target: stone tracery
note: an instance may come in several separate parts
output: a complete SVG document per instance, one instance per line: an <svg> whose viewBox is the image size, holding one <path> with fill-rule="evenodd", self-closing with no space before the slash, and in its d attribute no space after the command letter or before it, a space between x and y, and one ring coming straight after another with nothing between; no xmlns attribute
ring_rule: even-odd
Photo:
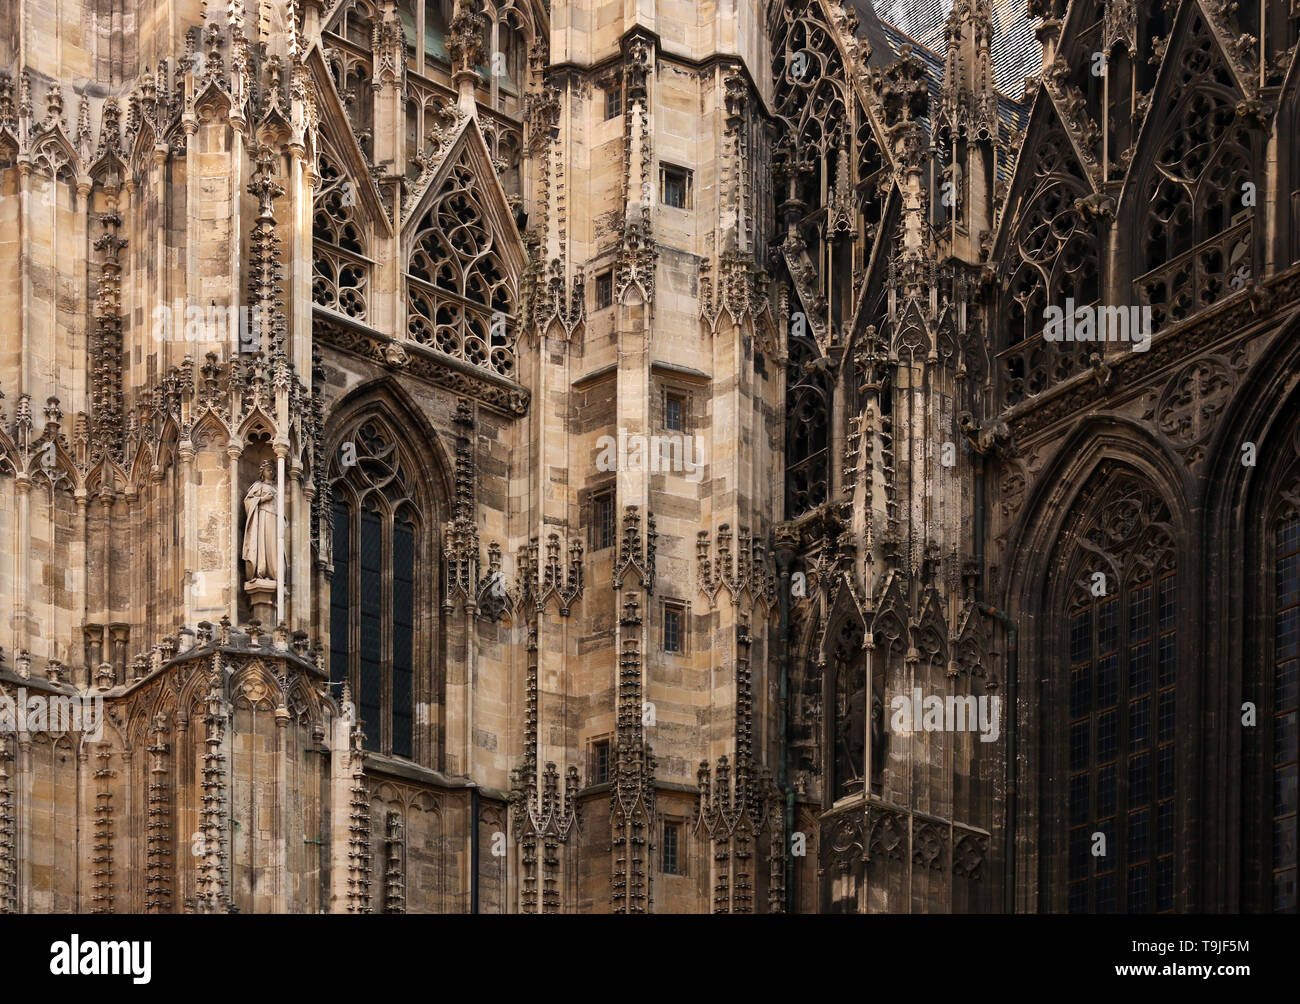
<svg viewBox="0 0 1300 1004"><path fill-rule="evenodd" d="M514 376L516 287L494 245L495 239L475 190L477 185L468 165L463 162L453 167L417 229L408 265L408 334L413 340L504 376Z"/></svg>
<svg viewBox="0 0 1300 1004"><path fill-rule="evenodd" d="M313 301L318 305L330 308L357 320L366 320L370 265L367 257L367 243L356 213L358 184L346 176L332 156L323 149L318 158L317 171L322 181L314 199L313 225Z"/></svg>
<svg viewBox="0 0 1300 1004"><path fill-rule="evenodd" d="M1151 306L1156 330L1181 321L1244 288L1253 280L1255 266L1253 212L1257 187L1257 144L1240 103L1242 97L1199 18L1180 60L1179 89L1161 107L1163 126L1140 207L1142 268L1134 286L1142 304Z"/></svg>

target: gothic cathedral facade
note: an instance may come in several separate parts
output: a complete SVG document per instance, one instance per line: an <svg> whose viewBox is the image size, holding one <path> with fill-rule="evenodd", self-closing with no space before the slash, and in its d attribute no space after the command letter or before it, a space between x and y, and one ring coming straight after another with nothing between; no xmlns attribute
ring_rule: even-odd
<svg viewBox="0 0 1300 1004"><path fill-rule="evenodd" d="M1295 911L1300 610L1300 8L1294 0L959 0L939 5L928 45L864 0L0 0L0 863L0 912L666 913Z"/></svg>

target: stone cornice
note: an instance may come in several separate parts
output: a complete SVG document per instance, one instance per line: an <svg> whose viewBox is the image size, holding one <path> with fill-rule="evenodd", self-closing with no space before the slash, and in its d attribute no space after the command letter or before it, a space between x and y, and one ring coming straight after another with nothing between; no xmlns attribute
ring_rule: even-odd
<svg viewBox="0 0 1300 1004"><path fill-rule="evenodd" d="M526 415L531 395L529 391L521 385L415 342L394 339L377 330L327 310L316 308L313 312L313 337L322 344L354 354L386 368L447 389L459 395L471 397L495 411L508 416Z"/></svg>

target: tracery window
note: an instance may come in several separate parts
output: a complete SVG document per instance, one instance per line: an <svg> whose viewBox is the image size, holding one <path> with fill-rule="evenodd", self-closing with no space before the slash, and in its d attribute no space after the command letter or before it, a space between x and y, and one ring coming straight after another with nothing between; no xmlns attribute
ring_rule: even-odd
<svg viewBox="0 0 1300 1004"><path fill-rule="evenodd" d="M333 565L330 607L330 671L332 683L349 682L368 749L408 757L412 757L415 649L416 574L423 527L413 489L411 466L398 445L398 435L381 419L371 415L343 437L334 458Z"/></svg>
<svg viewBox="0 0 1300 1004"><path fill-rule="evenodd" d="M843 57L814 4L786 4L772 42L773 77L776 82L776 112L784 120L788 131L785 144L801 168L810 170L820 163L827 166L827 151L848 140L844 130L848 120Z"/></svg>
<svg viewBox="0 0 1300 1004"><path fill-rule="evenodd" d="M1101 236L1095 223L1087 220L1075 205L1088 191L1065 134L1058 129L1049 132L1034 149L1034 184L1008 246L1001 273L1007 278L1004 306L1003 352L1000 357L1003 407L1009 407L1044 390L1075 372L1086 358L1082 350L1093 346L1061 342L1045 343L1041 337L1049 305L1066 310L1072 301L1075 310L1098 301Z"/></svg>
<svg viewBox="0 0 1300 1004"><path fill-rule="evenodd" d="M1177 62L1180 76L1174 99L1158 110L1165 129L1157 148L1144 198L1137 205L1146 207L1139 236L1142 275L1135 281L1140 304L1151 306L1154 330L1188 317L1242 288L1252 275L1252 219L1259 179L1250 127L1236 109L1241 97L1202 19L1197 15L1190 31L1194 41Z"/></svg>
<svg viewBox="0 0 1300 1004"><path fill-rule="evenodd" d="M811 366L819 357L814 341L805 337L789 339L789 362L787 366L786 487L786 519L793 519L824 503L827 499L829 423L831 399L830 382L824 372Z"/></svg>
<svg viewBox="0 0 1300 1004"><path fill-rule="evenodd" d="M515 284L500 257L469 167L463 160L452 168L417 230L408 266L408 334L413 340L507 377L515 375Z"/></svg>
<svg viewBox="0 0 1300 1004"><path fill-rule="evenodd" d="M318 156L318 170L320 185L313 204L313 302L356 319L365 319L367 312L367 297L370 263L366 256L366 240L356 213L358 194L357 183L348 178L331 156L323 149Z"/></svg>
<svg viewBox="0 0 1300 1004"><path fill-rule="evenodd" d="M818 4L803 2L783 5L772 37L772 73L776 89L773 109L784 128L772 156L774 169L784 177L775 194L778 204L788 199L801 202L812 210L798 224L810 262L824 262L826 241L835 245L833 272L838 281L828 283L825 269L819 270L819 292L830 302L833 323L841 323L851 310L851 294L857 293L853 276L862 263L855 261L848 246L854 237L870 246L874 227L882 214L877 177L885 162L866 114L846 83L852 75Z"/></svg>
<svg viewBox="0 0 1300 1004"><path fill-rule="evenodd" d="M1077 522L1079 549L1069 566L1071 587L1066 629L1066 752L1068 851L1068 908L1070 912L1165 912L1174 907L1176 620L1176 570L1168 510L1155 492L1132 476L1098 479L1100 508L1090 517Z"/></svg>
<svg viewBox="0 0 1300 1004"><path fill-rule="evenodd" d="M1274 612L1272 646L1271 713L1272 745L1265 753L1271 776L1270 816L1271 820L1272 906L1275 912L1293 913L1297 911L1296 879L1297 861L1297 764L1300 759L1300 555L1300 505L1292 494L1278 513L1273 525L1274 569Z"/></svg>
<svg viewBox="0 0 1300 1004"><path fill-rule="evenodd" d="M1041 333L1045 322L1045 309L1050 305L1063 307L1069 298L1078 306L1094 303L1098 295L1098 261L1096 251L1100 238L1096 228L1087 224L1074 204L1088 193L1064 132L1052 130L1034 150L1034 188L1028 199L1009 247L1004 272L1009 278L1008 322L1005 345L1013 345Z"/></svg>

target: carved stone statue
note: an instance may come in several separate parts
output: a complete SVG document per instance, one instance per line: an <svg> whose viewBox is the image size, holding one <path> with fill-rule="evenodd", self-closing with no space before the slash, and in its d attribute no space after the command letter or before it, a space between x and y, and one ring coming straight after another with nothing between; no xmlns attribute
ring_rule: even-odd
<svg viewBox="0 0 1300 1004"><path fill-rule="evenodd" d="M866 722L865 687L859 684L844 703L836 725L838 749L836 769L836 797L843 797L860 789L863 785L863 778Z"/></svg>
<svg viewBox="0 0 1300 1004"><path fill-rule="evenodd" d="M245 496L246 519L242 555L245 562L247 579L254 580L275 581L278 573L276 490L270 461L264 461L260 466L259 479L250 486Z"/></svg>

